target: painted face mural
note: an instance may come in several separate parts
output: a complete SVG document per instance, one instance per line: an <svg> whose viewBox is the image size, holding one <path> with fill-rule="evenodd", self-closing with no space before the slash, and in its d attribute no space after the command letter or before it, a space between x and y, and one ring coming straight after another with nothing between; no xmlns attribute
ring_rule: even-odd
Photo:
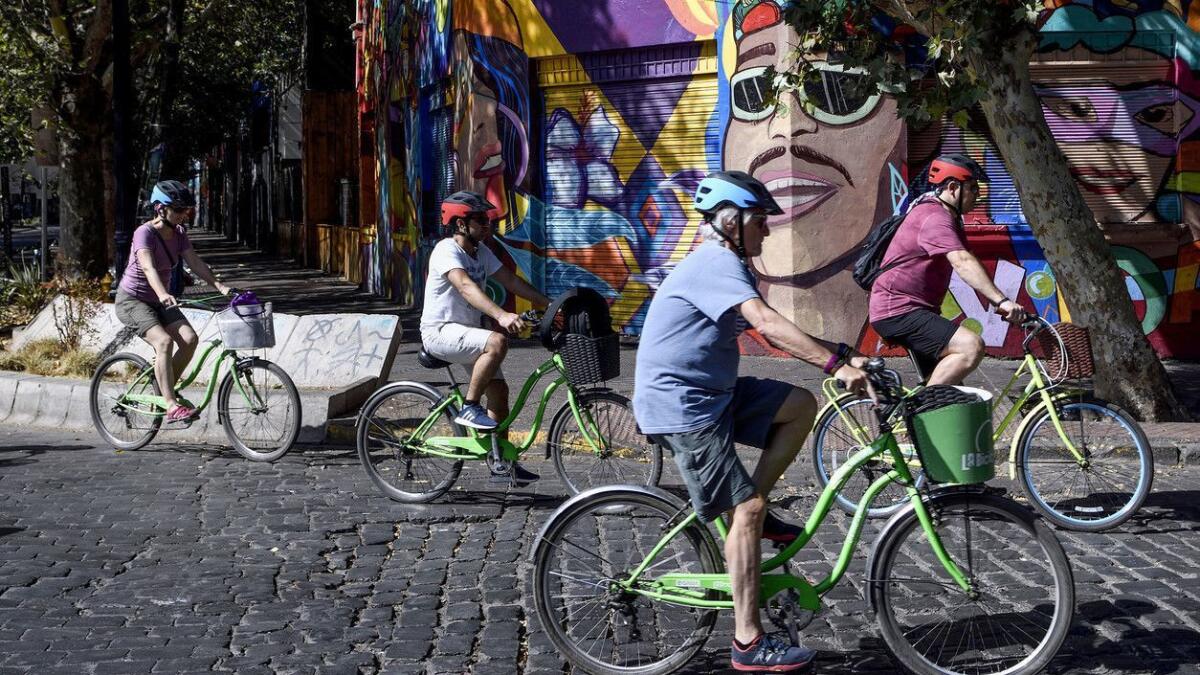
<svg viewBox="0 0 1200 675"><path fill-rule="evenodd" d="M502 0L493 0L473 8L465 3L454 3L452 49L454 100L453 153L450 160L453 165L454 189L472 190L486 195L498 208L497 217L506 217L510 211L509 188L520 188L524 183L529 161L527 131L527 59L524 55L519 25L511 7ZM501 227L506 230L512 227L510 223Z"/></svg>
<svg viewBox="0 0 1200 675"><path fill-rule="evenodd" d="M807 331L832 339L853 342L862 326L865 297L844 272L856 248L874 223L893 212L890 196L892 170L899 174L896 158L902 128L891 100L866 90L860 74L822 61L820 81L806 85L800 95L790 94L774 106L765 102L771 87L769 68L783 71L793 66L793 47L800 39L782 20L780 6L770 0L744 0L733 7L731 19L736 49L733 72L729 74L730 113L723 146L723 168L746 170L764 183L785 212L768 220L772 233L761 256L752 261L759 280L766 285L767 301ZM827 312L828 307L849 302L851 311Z"/></svg>
<svg viewBox="0 0 1200 675"><path fill-rule="evenodd" d="M1036 87L1046 119L1070 165L1070 169L1100 223L1113 223L1160 219L1154 207L1177 152L1178 138L1194 130L1196 101L1161 82L1111 78L1105 81L1060 85L1044 83Z"/></svg>

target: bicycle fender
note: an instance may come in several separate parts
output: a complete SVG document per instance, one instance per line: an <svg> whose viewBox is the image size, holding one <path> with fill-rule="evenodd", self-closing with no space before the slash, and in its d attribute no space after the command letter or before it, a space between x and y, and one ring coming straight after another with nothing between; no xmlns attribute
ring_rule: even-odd
<svg viewBox="0 0 1200 675"><path fill-rule="evenodd" d="M356 426L363 422L362 417L363 411L367 408L369 403L378 397L386 394L397 388L404 386L416 387L425 391L434 397L439 399L443 398L444 394L436 388L426 383L413 381L397 381L388 383L377 389L364 401L356 415Z"/></svg>
<svg viewBox="0 0 1200 675"><path fill-rule="evenodd" d="M676 496L656 486L630 485L608 485L595 487L580 493L567 500L556 509L545 521L534 542L535 547L545 536L552 523L564 512L581 502L612 493L636 493L657 498L680 510L688 509L688 504Z"/></svg>
<svg viewBox="0 0 1200 675"><path fill-rule="evenodd" d="M890 518L879 532L866 563L866 582L863 586L864 599L873 614L876 609L871 590L878 582L881 572L878 568L881 563L879 559L880 544L885 541L899 528L905 525L908 520L917 518L914 506L910 503ZM968 485L943 488L933 491L924 502L927 508L931 510L941 502L963 493L976 493L985 498L993 498L985 493L983 485Z"/></svg>

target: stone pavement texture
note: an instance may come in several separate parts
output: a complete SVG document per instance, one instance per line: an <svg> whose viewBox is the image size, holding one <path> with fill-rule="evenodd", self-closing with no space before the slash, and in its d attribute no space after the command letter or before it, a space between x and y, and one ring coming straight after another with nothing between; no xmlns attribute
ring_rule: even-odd
<svg viewBox="0 0 1200 675"><path fill-rule="evenodd" d="M394 503L377 493L349 449L301 447L274 464L249 463L227 449L210 446L160 446L122 454L100 446L91 434L36 432L0 424L0 673L180 673L213 671L247 673L562 673L565 665L539 625L531 600L530 540L565 493L548 462L529 462L546 477L528 489L501 492L487 486L477 467L468 467L455 490L436 503L419 507ZM1077 616L1068 641L1048 673L1200 673L1200 467L1159 467L1154 490L1141 514L1110 535L1059 532L1073 565L1078 597ZM894 672L861 596L863 563L878 524L870 524L845 581L825 597L826 608L802 634L806 645L818 649L818 673ZM849 521L835 511L803 560L810 575L824 576ZM803 458L790 469L776 496L794 519L812 506L811 470ZM726 613L700 655L682 673L714 673L727 671L732 618Z"/></svg>

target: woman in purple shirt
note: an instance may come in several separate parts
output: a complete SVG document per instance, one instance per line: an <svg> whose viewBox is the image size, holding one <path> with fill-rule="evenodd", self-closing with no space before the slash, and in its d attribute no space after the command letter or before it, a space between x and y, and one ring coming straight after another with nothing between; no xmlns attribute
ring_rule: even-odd
<svg viewBox="0 0 1200 675"><path fill-rule="evenodd" d="M205 281L227 296L230 288L216 280L208 267L192 248L183 224L188 220L195 207L194 194L182 183L174 180L157 183L150 199L157 217L135 229L127 264L116 294L115 314L123 324L134 329L155 351L154 369L157 382L168 407L167 422L185 422L195 418L197 413L191 404L177 395L173 387L195 351L198 337L167 288L171 270L181 258Z"/></svg>

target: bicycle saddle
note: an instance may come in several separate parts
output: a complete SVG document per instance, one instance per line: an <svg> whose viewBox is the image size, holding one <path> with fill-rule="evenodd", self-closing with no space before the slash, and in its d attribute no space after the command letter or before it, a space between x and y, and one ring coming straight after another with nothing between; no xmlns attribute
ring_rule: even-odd
<svg viewBox="0 0 1200 675"><path fill-rule="evenodd" d="M447 367L451 364L450 363L439 359L429 354L422 348L417 355L418 362L424 367L428 369L437 369Z"/></svg>

